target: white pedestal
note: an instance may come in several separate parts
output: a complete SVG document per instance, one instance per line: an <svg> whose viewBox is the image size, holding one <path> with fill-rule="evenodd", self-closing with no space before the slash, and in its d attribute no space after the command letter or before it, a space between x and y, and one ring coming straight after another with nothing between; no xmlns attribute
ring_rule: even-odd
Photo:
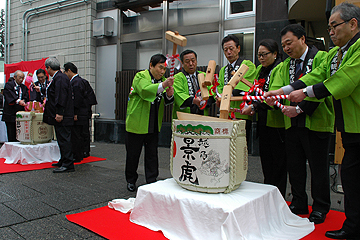
<svg viewBox="0 0 360 240"><path fill-rule="evenodd" d="M291 213L285 201L276 187L269 185L247 182L243 182L239 188L228 194L212 194L188 191L177 184L174 179L169 179L157 182L139 187L135 202L135 206L130 216L130 220L135 223L155 231L161 230L167 238L172 240L199 239L210 239L215 240L219 239L250 240L263 240L267 239L278 240L289 239L293 240L302 238L314 230L314 224L309 222L308 219L299 217Z"/></svg>
<svg viewBox="0 0 360 240"><path fill-rule="evenodd" d="M48 162L58 161L60 158L60 151L58 145L56 141L52 141L51 143L46 143L34 145L22 144L19 142L8 142L4 143L0 150L0 158L6 158L5 164L36 164Z"/></svg>

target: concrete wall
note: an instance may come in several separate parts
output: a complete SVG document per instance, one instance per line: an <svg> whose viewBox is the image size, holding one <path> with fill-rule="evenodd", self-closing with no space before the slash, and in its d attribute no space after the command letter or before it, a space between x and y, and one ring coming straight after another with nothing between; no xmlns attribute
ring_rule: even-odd
<svg viewBox="0 0 360 240"><path fill-rule="evenodd" d="M38 14L29 18L28 23L28 43L27 60L35 60L51 56L59 56L59 60L66 62L71 61L79 68L79 74L83 77L90 81L93 87L95 87L95 40L92 36L92 23L96 15L96 2L93 0L89 0L87 4L83 3L68 7L63 8L60 10L52 10L42 14L41 11L56 7L57 5L45 8L39 8L48 4L57 2L53 0L45 0L34 2L31 5L27 4L21 4L19 0L12 0L11 5L10 14L11 18L10 23L10 43L14 43L10 48L10 63L18 62L24 60L22 55L23 43L23 17L25 12L31 9L38 8ZM75 0L71 0L61 5L77 2Z"/></svg>

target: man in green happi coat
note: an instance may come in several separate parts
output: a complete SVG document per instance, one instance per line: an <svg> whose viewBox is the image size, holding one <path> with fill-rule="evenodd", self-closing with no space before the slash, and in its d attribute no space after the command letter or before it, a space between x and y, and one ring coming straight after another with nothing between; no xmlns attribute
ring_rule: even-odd
<svg viewBox="0 0 360 240"><path fill-rule="evenodd" d="M334 239L360 239L360 191L359 187L360 179L360 126L359 122L360 116L360 50L360 32L359 28L360 16L360 8L352 4L346 3L342 3L332 9L328 25L328 30L331 38L336 47L330 50L328 56L319 67L298 81L288 86L292 90L297 90L290 93L290 101L299 102L308 97L319 99L323 99L325 97L332 96L334 101L335 117L335 126L337 131L341 132L342 143L345 151L341 166L341 178L345 201L344 200L345 214L346 218L341 229L329 231L325 232L326 237ZM283 90L268 93L267 95L282 94Z"/></svg>
<svg viewBox="0 0 360 240"><path fill-rule="evenodd" d="M162 123L164 109L164 105L172 104L174 99L173 96L174 91L173 87L174 78L170 77L167 79L163 76L166 69L165 65L166 57L161 54L156 54L150 59L149 69L137 73L134 77L129 96L126 120L126 167L125 172L127 183L127 189L132 192L136 190L136 182L138 177L137 170L140 156L143 145L145 146L145 157L144 162L146 183L150 183L155 182L159 173L158 166L158 154L157 150L158 144L158 136Z"/></svg>
<svg viewBox="0 0 360 240"><path fill-rule="evenodd" d="M173 113L172 115L173 119L177 119L177 113L178 111L195 114L205 115L209 115L209 110L212 104L215 102L213 97L210 97L207 102L202 100L201 97L197 96L196 94L200 88L198 78L198 74L203 72L197 70L197 54L192 50L184 50L180 55L180 60L182 64L182 70L174 76L174 98Z"/></svg>

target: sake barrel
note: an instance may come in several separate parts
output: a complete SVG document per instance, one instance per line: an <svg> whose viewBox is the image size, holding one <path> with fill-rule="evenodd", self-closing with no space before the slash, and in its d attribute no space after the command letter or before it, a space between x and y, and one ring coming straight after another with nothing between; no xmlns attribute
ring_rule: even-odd
<svg viewBox="0 0 360 240"><path fill-rule="evenodd" d="M18 111L16 115L17 140L24 144L29 144L46 143L51 141L53 137L53 127L43 122L43 113L28 112L22 111Z"/></svg>
<svg viewBox="0 0 360 240"><path fill-rule="evenodd" d="M245 120L233 121L219 121L218 118L208 118L201 118L201 121L195 120L173 120L172 127L172 137L170 163L171 173L173 177L179 185L186 189L194 191L212 193L228 193L238 188L246 178L248 166L248 153L246 139Z"/></svg>

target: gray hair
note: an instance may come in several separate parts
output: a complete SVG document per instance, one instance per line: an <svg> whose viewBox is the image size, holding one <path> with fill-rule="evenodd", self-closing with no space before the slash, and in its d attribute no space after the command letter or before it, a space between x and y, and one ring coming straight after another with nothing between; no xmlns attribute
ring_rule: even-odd
<svg viewBox="0 0 360 240"><path fill-rule="evenodd" d="M56 71L56 70L60 70L60 63L57 58L51 57L50 56L47 60L46 58L45 65L46 68L49 67L53 70Z"/></svg>
<svg viewBox="0 0 360 240"><path fill-rule="evenodd" d="M19 73L22 73L24 76L24 73L20 70L16 70L14 74L14 77L17 77Z"/></svg>
<svg viewBox="0 0 360 240"><path fill-rule="evenodd" d="M337 12L341 13L340 14L340 18L345 21L348 21L354 18L357 20L358 24L358 28L359 28L360 18L360 8L357 6L356 5L345 2L342 3L332 8L331 12L331 16L332 15Z"/></svg>

